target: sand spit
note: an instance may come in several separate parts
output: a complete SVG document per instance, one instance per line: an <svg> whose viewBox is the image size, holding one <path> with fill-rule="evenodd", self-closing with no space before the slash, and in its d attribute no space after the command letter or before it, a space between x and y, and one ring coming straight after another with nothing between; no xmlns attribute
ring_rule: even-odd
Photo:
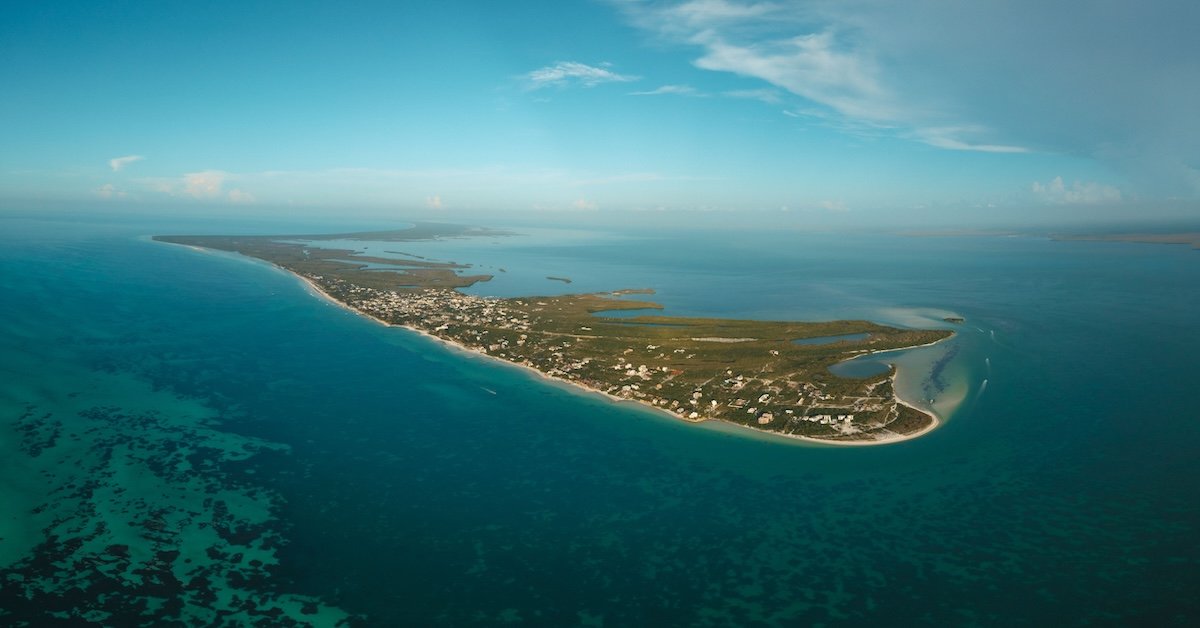
<svg viewBox="0 0 1200 628"><path fill-rule="evenodd" d="M305 284L311 293L333 305L369 319L383 326L403 329L422 335L452 349L528 371L549 382L568 386L572 389L600 395L615 403L631 403L653 411L657 414L690 423L703 423L711 420L706 418L690 419L643 401L623 398L578 382L551 375L529 366L504 359L410 326L394 324L362 311L340 301L324 291L314 282L285 268L269 262L254 259L238 254L231 254L240 259L263 264L290 275ZM782 442L796 443L803 442L834 446L867 446L891 444L913 439L930 432L942 423L937 413L917 406L894 393L898 402L930 417L931 424L914 433L879 437L868 440L832 440L771 431L724 421L712 422L752 431L757 434ZM694 338L695 341L724 342L732 343L753 341L753 338ZM897 351L937 344L940 340L933 343L887 350ZM204 249L195 249L207 253L215 253Z"/></svg>

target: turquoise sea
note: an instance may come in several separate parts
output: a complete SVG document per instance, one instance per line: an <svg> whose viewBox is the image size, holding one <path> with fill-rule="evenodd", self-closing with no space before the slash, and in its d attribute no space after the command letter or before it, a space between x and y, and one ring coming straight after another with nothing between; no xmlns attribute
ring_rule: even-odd
<svg viewBox="0 0 1200 628"><path fill-rule="evenodd" d="M466 263L497 277L469 291L503 296L650 287L670 314L772 319L863 318L896 325L950 327L960 332L950 342L877 359L900 363L901 391L943 414L945 425L918 440L878 447L840 447L786 442L720 426L684 424L638 407L616 403L355 315L316 297L294 277L262 263L148 241L157 233L303 233L396 228L398 223L200 221L8 212L0 221L0 625L498 625L1193 625L1200 620L1200 360L1200 251L1169 245L1054 241L1040 237L933 237L770 230L642 230L494 224L512 236L378 245L411 254Z"/></svg>

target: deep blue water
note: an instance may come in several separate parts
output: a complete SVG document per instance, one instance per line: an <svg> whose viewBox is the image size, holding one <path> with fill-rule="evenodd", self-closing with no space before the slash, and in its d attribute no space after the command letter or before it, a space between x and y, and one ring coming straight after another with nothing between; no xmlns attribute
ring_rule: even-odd
<svg viewBox="0 0 1200 628"><path fill-rule="evenodd" d="M0 608L13 620L44 624L56 612L110 624L128 616L175 617L201 625L252 620L259 611L325 625L345 615L371 626L523 622L535 625L1073 624L1194 624L1200 614L1200 410L1192 391L1200 377L1200 253L1183 247L1016 238L933 238L757 232L630 233L527 229L505 238L388 245L396 251L495 268L496 279L471 290L502 295L652 287L669 314L781 319L863 318L893 324L948 326L960 332L952 342L908 357L908 390L946 411L946 424L923 438L877 448L799 445L675 421L542 381L520 370L453 352L404 330L387 329L315 298L297 280L267 265L145 241L151 233L348 231L368 225L240 225L97 221L84 224L6 218L0 230L0 450L4 512L0 517ZM940 321L949 314L967 319L958 327Z"/></svg>

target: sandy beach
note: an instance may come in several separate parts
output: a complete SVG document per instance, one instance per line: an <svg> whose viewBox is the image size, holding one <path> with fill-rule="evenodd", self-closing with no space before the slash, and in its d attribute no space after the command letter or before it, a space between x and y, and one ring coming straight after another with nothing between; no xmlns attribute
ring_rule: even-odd
<svg viewBox="0 0 1200 628"><path fill-rule="evenodd" d="M270 263L271 266L296 278L305 284L313 294L331 304L367 318L381 325L408 330L436 341L452 349L489 359L499 363L525 370L553 383L568 385L577 390L600 395L615 403L631 403L672 419L697 424L713 421L709 419L692 420L646 402L634 399L626 399L582 383L550 375L535 368L494 356L454 341L439 337L423 330L411 326L394 324L352 307L336 299L321 289L315 282ZM793 443L797 441L837 446L867 446L891 444L913 439L930 432L941 424L941 419L935 412L918 407L894 393L899 403L930 417L931 424L916 432L869 440L830 440L765 430L723 421L715 421L733 427L745 429L767 437L785 439ZM933 345L937 342L889 350L896 351Z"/></svg>
<svg viewBox="0 0 1200 628"><path fill-rule="evenodd" d="M643 401L621 397L579 382L550 375L533 367L496 357L460 343L431 334L424 330L389 322L343 303L321 289L316 282L278 265L233 253L215 251L187 245L187 249L212 255L223 255L240 260L264 265L293 277L303 283L314 296L347 311L352 312L384 326L407 330L441 343L447 347L531 372L551 383L568 386L573 390L600 395L615 403L635 403L639 408L649 409L656 414L694 424L710 423L733 427L737 431L748 431L760 436L777 439L786 443L809 443L833 445L837 447L863 447L904 442L925 435L942 423L942 419L931 409L919 407L904 399L893 389L896 401L928 416L931 420L930 424L915 432L909 433L900 433L867 441L840 441L758 429L752 426L711 419L690 419ZM902 347L880 351L864 351L858 355L901 351L934 345L955 336L951 335L944 339L910 347Z"/></svg>
<svg viewBox="0 0 1200 628"><path fill-rule="evenodd" d="M410 326L391 323L342 302L327 293L311 280L270 262L251 258L235 253L228 253L191 246L186 247L192 250L208 254L226 255L231 258L261 264L288 275L302 282L312 294L332 305L369 319L383 326L403 329L424 336L452 349L488 359L512 367L523 369L555 384L569 386L573 390L600 395L615 403L633 404L678 421L695 424L712 423L749 432L781 442L795 444L799 442L835 446L869 446L893 444L913 439L928 433L942 424L941 418L933 410L921 408L903 398L893 389L897 402L930 417L930 425L912 434L901 434L869 440L831 440L759 429L751 426L705 418L692 420L646 402L635 399L626 399L578 382L550 375L535 368L504 359ZM864 351L858 355L898 351L934 345L942 341L881 351Z"/></svg>

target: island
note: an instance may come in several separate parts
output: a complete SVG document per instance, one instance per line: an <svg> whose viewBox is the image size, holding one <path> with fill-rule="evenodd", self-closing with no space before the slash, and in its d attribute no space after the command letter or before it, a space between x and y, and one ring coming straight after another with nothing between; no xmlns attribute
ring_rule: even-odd
<svg viewBox="0 0 1200 628"><path fill-rule="evenodd" d="M954 334L948 330L900 329L862 320L795 322L664 316L660 304L632 297L654 294L648 287L600 293L504 298L469 295L458 290L493 278L489 275L467 274L468 266L404 254L397 258L373 256L354 249L321 247L327 241L406 242L447 238L508 236L508 232L423 222L411 228L393 231L315 235L250 236L160 235L153 240L197 248L232 252L266 261L305 280L317 294L380 323L405 327L467 350L535 370L539 374L621 400L637 402L685 421L718 420L782 436L840 444L881 444L915 437L937 427L938 417L897 397L894 368L870 378L852 379L835 376L828 367L859 355L934 344Z"/></svg>
<svg viewBox="0 0 1200 628"><path fill-rule="evenodd" d="M1084 241L1123 242L1165 244L1179 244L1188 245L1195 249L1200 251L1200 232L1192 231L1188 232L1138 233L1108 233L1086 234L1053 234L1052 239L1059 241Z"/></svg>

